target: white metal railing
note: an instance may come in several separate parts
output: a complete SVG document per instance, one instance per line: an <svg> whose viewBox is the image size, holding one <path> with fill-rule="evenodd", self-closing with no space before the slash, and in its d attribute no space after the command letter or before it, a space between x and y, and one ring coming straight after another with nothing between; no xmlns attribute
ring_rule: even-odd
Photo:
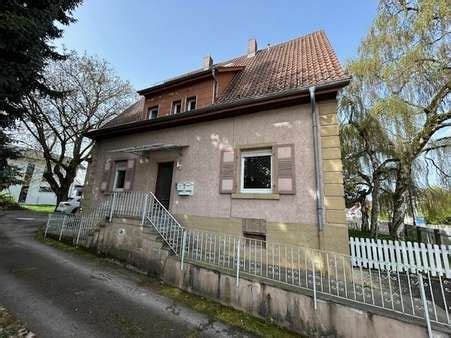
<svg viewBox="0 0 451 338"><path fill-rule="evenodd" d="M377 240L365 238L354 238L350 237L350 246L353 266L362 266L365 268L379 268L383 270L398 270L402 272L408 271L412 273L421 272L428 272L434 277L439 275L451 278L450 262L451 250L451 245L445 245L429 244L413 242Z"/></svg>
<svg viewBox="0 0 451 338"><path fill-rule="evenodd" d="M102 200L93 210L84 210L83 212L75 214L69 214L57 213L49 214L44 233L45 238L49 234L57 236L60 241L63 238L71 238L74 244L79 245L81 241L87 240L88 236L93 233L99 223L105 220L105 218L109 215L109 211L111 207L111 199Z"/></svg>
<svg viewBox="0 0 451 338"><path fill-rule="evenodd" d="M185 230L175 218L161 203L152 192L147 195L147 203L145 203L144 215L143 219L145 224L150 223L166 243L176 255L179 255L183 237L183 234Z"/></svg>
<svg viewBox="0 0 451 338"><path fill-rule="evenodd" d="M352 256L304 247L269 242L219 233L196 230L185 230L182 243L181 254L183 260L228 270L233 274L255 276L278 283L312 291L315 302L318 295L323 294L419 318L426 318L426 311L431 321L449 326L451 324L449 316L451 300L451 281L440 276L433 278L429 269L412 273L407 269L402 270L400 265L396 264L384 269L379 265L354 267Z"/></svg>
<svg viewBox="0 0 451 338"><path fill-rule="evenodd" d="M102 217L111 221L114 216L127 216L141 219L143 227L149 226L156 231L175 254L180 257L182 270L185 260L197 264L219 268L236 276L238 285L240 275L255 276L279 284L311 291L316 308L316 301L321 295L363 304L385 310L423 319L429 324L431 322L441 324L450 329L451 281L440 274L437 269L412 268L412 260L393 260L397 253L396 245L382 249L383 255L371 256L372 260L368 260L368 249L366 257L355 254L347 255L299 246L270 242L227 234L190 229L184 228L177 220L158 200L152 193L114 193L93 212L80 217L86 221L74 222L63 215L51 215L45 233L53 233L59 236L75 235L78 223L80 228L93 229ZM445 276L449 275L449 266L442 260ZM432 274L435 270L437 277ZM390 255L393 250L395 255Z"/></svg>

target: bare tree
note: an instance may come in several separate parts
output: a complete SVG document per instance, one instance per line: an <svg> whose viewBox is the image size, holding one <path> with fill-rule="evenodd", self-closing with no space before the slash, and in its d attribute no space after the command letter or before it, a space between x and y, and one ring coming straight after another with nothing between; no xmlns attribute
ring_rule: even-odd
<svg viewBox="0 0 451 338"><path fill-rule="evenodd" d="M85 55L79 56L73 51L66 60L51 63L46 70L45 79L49 87L65 94L58 98L44 97L36 93L27 96L22 103L26 113L22 120L22 124L29 135L19 135L20 139L29 145L33 143L43 154L46 164L44 176L57 197L57 203L68 198L69 189L77 173L77 169L81 163L87 160L94 142L83 136L87 131L98 128L113 118L132 102L135 97L133 90L129 83L120 79L106 60Z"/></svg>

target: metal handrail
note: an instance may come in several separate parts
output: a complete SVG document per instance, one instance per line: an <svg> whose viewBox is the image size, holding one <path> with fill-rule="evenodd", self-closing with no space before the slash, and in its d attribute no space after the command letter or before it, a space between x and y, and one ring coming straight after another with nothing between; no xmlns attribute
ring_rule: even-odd
<svg viewBox="0 0 451 338"><path fill-rule="evenodd" d="M115 193L103 201L91 212L75 216L74 222L59 215L50 215L45 232L65 236L77 236L77 245L82 226L84 235L97 226L100 216L117 215L135 217L140 214L142 224L152 226L174 254L181 258L181 269L185 260L195 264L206 265L220 268L235 274L237 286L242 275L254 276L281 284L312 291L315 302L318 295L325 295L358 303L392 312L399 313L431 322L451 327L450 313L451 297L451 280L440 275L434 279L429 270L422 271L418 269L411 271L411 266L387 262L388 269L383 269L380 264L355 266L355 256L283 243L277 243L217 232L192 229L185 229L153 193L127 193L118 197L120 193ZM114 205L113 201L115 197L122 205Z"/></svg>
<svg viewBox="0 0 451 338"><path fill-rule="evenodd" d="M176 219L164 206L156 197L152 192L149 192L150 196L164 209L169 217L173 219L176 224L180 227L180 229L184 230L184 228Z"/></svg>
<svg viewBox="0 0 451 338"><path fill-rule="evenodd" d="M161 237L174 253L175 255L179 256L180 244L178 241L182 240L183 234L186 230L164 206L156 197L151 191L149 194L150 202L145 204L147 207L145 218L153 227ZM162 212L158 213L158 215L154 215L154 207L155 203ZM164 220L169 219L172 221L169 225L165 222L164 224L160 224L162 217ZM159 219L153 219L153 217L157 218ZM179 234L178 236L173 233ZM165 232L163 228L167 230Z"/></svg>

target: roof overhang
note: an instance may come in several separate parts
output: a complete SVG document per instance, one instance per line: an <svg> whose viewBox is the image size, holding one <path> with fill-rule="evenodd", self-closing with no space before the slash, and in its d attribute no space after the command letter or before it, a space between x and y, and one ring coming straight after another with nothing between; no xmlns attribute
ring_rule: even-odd
<svg viewBox="0 0 451 338"><path fill-rule="evenodd" d="M247 98L230 102L211 105L206 107L173 115L168 115L150 120L142 120L110 127L93 130L86 133L85 136L94 139L108 138L126 134L162 129L194 123L225 118L272 109L310 102L309 86L303 88L293 89L260 97ZM350 77L342 80L314 86L316 99L317 101L336 98L337 92L350 83Z"/></svg>
<svg viewBox="0 0 451 338"><path fill-rule="evenodd" d="M153 144L141 145L110 150L110 151L107 152L116 153L131 153L137 155L141 155L145 153L160 151L168 151L173 150L180 151L189 146L187 145L166 144L162 143L155 143Z"/></svg>

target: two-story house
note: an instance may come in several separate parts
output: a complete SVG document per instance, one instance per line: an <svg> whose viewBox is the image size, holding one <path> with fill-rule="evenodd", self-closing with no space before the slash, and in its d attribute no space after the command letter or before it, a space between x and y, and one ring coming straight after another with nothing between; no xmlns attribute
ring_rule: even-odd
<svg viewBox="0 0 451 338"><path fill-rule="evenodd" d="M224 62L214 63L211 57L205 57L202 68L139 91L141 99L101 129L90 131L87 136L96 141L86 183L84 207L95 207L96 202L113 191L151 191L185 227L228 233L277 242L289 243L342 252L348 252L348 236L345 219L339 132L336 115L338 91L349 83L349 77L344 73L324 32L320 31L259 50L255 39L249 40L246 54Z"/></svg>

